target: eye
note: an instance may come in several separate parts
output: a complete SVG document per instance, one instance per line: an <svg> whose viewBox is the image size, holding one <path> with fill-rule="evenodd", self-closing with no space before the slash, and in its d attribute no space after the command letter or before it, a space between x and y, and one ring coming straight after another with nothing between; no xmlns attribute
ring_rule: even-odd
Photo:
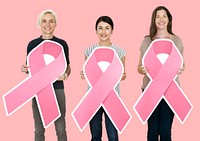
<svg viewBox="0 0 200 141"><path fill-rule="evenodd" d="M45 23L48 22L44 19L42 19L41 23Z"/></svg>
<svg viewBox="0 0 200 141"><path fill-rule="evenodd" d="M54 23L54 20L50 20L50 23Z"/></svg>
<svg viewBox="0 0 200 141"><path fill-rule="evenodd" d="M157 14L156 18L160 18L159 14L158 16Z"/></svg>
<svg viewBox="0 0 200 141"><path fill-rule="evenodd" d="M103 29L101 28L103 27L98 27L99 30Z"/></svg>

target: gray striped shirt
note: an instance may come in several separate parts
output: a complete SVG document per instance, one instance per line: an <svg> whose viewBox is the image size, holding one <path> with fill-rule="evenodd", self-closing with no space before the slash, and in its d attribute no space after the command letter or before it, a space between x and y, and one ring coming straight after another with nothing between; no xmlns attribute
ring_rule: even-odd
<svg viewBox="0 0 200 141"><path fill-rule="evenodd" d="M114 44L113 45L112 43L111 48L115 50L121 60L123 57L125 57L126 53L125 50L121 48ZM85 50L85 54L88 58L90 55L93 51L95 49L98 47L102 47L98 44L96 44L90 47ZM117 85L116 85L115 89L118 94L120 94L120 88L119 84ZM89 91L89 86L88 89Z"/></svg>

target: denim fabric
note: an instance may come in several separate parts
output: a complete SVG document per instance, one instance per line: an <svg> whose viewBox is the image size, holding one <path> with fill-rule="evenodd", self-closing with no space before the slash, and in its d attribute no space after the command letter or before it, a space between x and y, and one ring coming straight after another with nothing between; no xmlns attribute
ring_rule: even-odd
<svg viewBox="0 0 200 141"><path fill-rule="evenodd" d="M108 116L102 107L101 107L94 116L90 122L90 129L92 137L91 141L101 141L102 135L102 116L104 112L105 118L105 123L108 139L108 141L118 141L118 134L116 129L112 123Z"/></svg>
<svg viewBox="0 0 200 141"><path fill-rule="evenodd" d="M158 141L158 140L160 137L160 141L171 141L171 134L172 124L174 116L174 114L173 112L165 101L166 100L162 99L152 114L148 120L148 133L147 140L150 141Z"/></svg>

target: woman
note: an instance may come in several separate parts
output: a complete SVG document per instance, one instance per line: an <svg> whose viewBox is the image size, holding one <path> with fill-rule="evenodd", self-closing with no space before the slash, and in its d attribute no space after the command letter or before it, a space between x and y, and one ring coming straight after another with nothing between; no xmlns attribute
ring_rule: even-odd
<svg viewBox="0 0 200 141"><path fill-rule="evenodd" d="M62 74L58 77L58 81L55 81L53 84L54 89L57 100L61 114L61 115L55 122L54 121L57 138L58 141L67 141L66 124L65 118L66 110L65 94L64 89L64 83L63 81L67 79L71 72L70 62L69 57L69 49L67 44L65 40L58 38L54 35L54 31L57 25L57 18L56 13L52 10L48 9L46 10L41 12L39 16L38 15L37 24L38 26L41 30L41 36L37 38L30 41L27 48L27 55L38 45L45 40L49 40L54 41L62 45L64 52L66 60L67 66L67 68L64 74ZM33 112L34 122L35 132L34 130L35 135L34 140L37 141L44 141L45 139L45 129L43 126L42 121L35 97L34 99L33 97L32 104L32 108ZM21 71L27 73L28 73L28 68L30 67L25 64L21 66Z"/></svg>
<svg viewBox="0 0 200 141"><path fill-rule="evenodd" d="M183 56L183 53L184 47L183 47L181 39L172 32L172 16L171 14L167 8L163 6L156 7L152 14L150 29L149 35L145 37L141 45L140 50L140 57L138 67L138 72L143 75L144 75L143 81L142 90L144 90L148 84L150 80L146 74L148 72L148 68L142 65L142 58L150 44L153 40L162 38L169 39L173 41L180 52ZM160 138L160 141L171 141L171 134L172 124L174 116L173 112L165 101L166 100L162 99L148 120L148 131L147 140L150 141L158 141L158 138ZM179 74L184 70L185 66L184 64L183 67L179 69ZM179 85L179 81L178 76L176 80Z"/></svg>
<svg viewBox="0 0 200 141"><path fill-rule="evenodd" d="M125 58L126 52L121 48L113 44L112 43L110 39L113 32L114 26L113 22L111 18L107 16L100 16L96 22L95 30L96 28L96 33L99 39L99 43L96 44L90 47L85 50L85 59L87 59L89 57L93 50L97 48L102 46L114 49L118 55L121 60L124 67L125 69ZM105 121L108 138L109 141L118 141L118 134L116 129L112 123L108 116L102 107L101 107L94 116L91 120L89 124L90 124L90 129L92 137L91 141L101 141L102 135L102 116L104 112L105 117ZM119 94L119 85L117 85L116 88L115 87L117 93ZM126 77L126 73L124 73L121 79L122 80L124 80ZM83 72L81 72L81 78L83 79L85 78Z"/></svg>

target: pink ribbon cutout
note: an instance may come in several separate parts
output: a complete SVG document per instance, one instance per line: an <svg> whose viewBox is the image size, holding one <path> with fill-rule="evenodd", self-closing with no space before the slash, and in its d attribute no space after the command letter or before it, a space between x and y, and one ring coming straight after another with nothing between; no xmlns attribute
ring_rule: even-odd
<svg viewBox="0 0 200 141"><path fill-rule="evenodd" d="M123 130L124 130L126 125L127 125L131 118L131 116L126 108L124 104L114 89L121 79L124 69L120 59L113 49L106 47L100 47L96 49L95 49L84 64L84 68L83 70L87 81L90 86L90 89L83 98L77 106L72 113L72 118L73 116L74 120L79 128L80 131L84 131L83 130L89 122L99 109L102 105L112 122L116 128L121 134ZM102 71L98 65L99 61L105 61L110 63L110 64L104 73Z"/></svg>
<svg viewBox="0 0 200 141"><path fill-rule="evenodd" d="M152 42L149 47L145 53L142 61L143 65L144 66L148 68L148 72L147 74L150 79L150 82L140 97L137 101L134 107L134 109L136 112L142 123L146 123L146 122L152 113L159 103L162 98L166 99L165 100L178 118L181 123L183 124L192 109L192 105L180 87L175 80L177 78L179 69L183 64L183 60L182 56L173 41L166 39L157 39ZM157 57L157 55L161 53L165 53L169 55L164 64L162 64Z"/></svg>
<svg viewBox="0 0 200 141"><path fill-rule="evenodd" d="M62 46L56 42L48 40L45 40L32 50L27 57L27 60L29 68L29 73L30 73L29 77L21 82L4 95L3 94L3 98L6 114L8 117L29 101L34 97L36 98L38 106L43 123L44 127L46 128L52 124L56 119L60 117L60 112L59 108L52 83L55 82L60 74L64 73L64 72L66 68L65 55L64 55ZM45 62L43 54L47 54L52 56L55 58L53 61L46 65Z"/></svg>

